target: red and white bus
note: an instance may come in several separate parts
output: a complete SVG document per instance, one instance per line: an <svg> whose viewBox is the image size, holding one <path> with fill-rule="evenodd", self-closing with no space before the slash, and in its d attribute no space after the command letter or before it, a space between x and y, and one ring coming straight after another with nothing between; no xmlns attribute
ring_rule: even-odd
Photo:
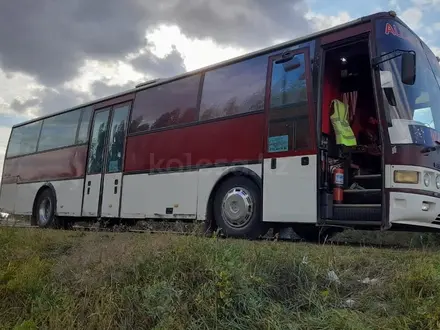
<svg viewBox="0 0 440 330"><path fill-rule="evenodd" d="M181 219L207 222L230 236L253 237L263 234L271 227L291 227L305 239L314 237L320 228L347 227L377 229L411 228L421 230L440 229L440 156L438 152L440 121L440 68L436 57L423 41L391 11L364 17L337 27L172 78L145 83L132 90L14 126L8 144L1 183L0 208L5 212L18 215L30 215L34 224L43 227L54 226L60 218L77 219ZM337 120L343 120L355 143L347 144L334 132ZM344 119L332 107L341 103L347 111Z"/></svg>

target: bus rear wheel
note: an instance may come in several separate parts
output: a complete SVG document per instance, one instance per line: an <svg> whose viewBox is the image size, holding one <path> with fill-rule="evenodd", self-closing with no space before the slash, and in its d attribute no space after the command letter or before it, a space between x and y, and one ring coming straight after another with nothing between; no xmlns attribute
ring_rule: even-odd
<svg viewBox="0 0 440 330"><path fill-rule="evenodd" d="M249 178L242 176L240 177L233 177L222 183L215 196L214 203L214 218L218 227L225 236L255 239L267 232L266 226L261 220L261 192L258 186Z"/></svg>
<svg viewBox="0 0 440 330"><path fill-rule="evenodd" d="M44 228L57 227L57 221L55 213L55 197L50 189L45 189L38 197L35 210L35 217L36 223L39 227Z"/></svg>

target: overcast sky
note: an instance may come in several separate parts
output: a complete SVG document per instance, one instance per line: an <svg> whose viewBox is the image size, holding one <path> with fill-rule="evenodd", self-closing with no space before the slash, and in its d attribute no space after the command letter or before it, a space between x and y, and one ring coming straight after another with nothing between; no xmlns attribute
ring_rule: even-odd
<svg viewBox="0 0 440 330"><path fill-rule="evenodd" d="M97 98L131 88L138 83L154 77L165 77L191 70L331 26L378 11L394 9L428 44L440 56L440 0L372 0L365 2L349 0L239 0L165 0L161 1L145 0L74 0L64 1L42 0L0 1L0 171L3 164L3 159L11 125L33 117L57 111Z"/></svg>

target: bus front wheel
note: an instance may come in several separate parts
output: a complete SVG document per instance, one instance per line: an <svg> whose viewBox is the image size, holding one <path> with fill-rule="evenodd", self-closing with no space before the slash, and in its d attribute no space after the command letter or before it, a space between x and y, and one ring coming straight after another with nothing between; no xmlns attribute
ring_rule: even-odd
<svg viewBox="0 0 440 330"><path fill-rule="evenodd" d="M216 193L214 201L214 218L218 227L225 236L255 239L267 232L265 224L261 220L262 216L261 211L261 192L258 186L250 179L244 176L232 177L223 182Z"/></svg>

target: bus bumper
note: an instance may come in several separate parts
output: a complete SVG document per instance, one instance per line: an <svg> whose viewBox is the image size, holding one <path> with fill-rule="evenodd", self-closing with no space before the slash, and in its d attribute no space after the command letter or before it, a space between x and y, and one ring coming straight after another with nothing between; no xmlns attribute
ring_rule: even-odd
<svg viewBox="0 0 440 330"><path fill-rule="evenodd" d="M420 194L403 192L390 192L389 209L389 221L391 225L395 224L436 228L440 228L440 198Z"/></svg>

